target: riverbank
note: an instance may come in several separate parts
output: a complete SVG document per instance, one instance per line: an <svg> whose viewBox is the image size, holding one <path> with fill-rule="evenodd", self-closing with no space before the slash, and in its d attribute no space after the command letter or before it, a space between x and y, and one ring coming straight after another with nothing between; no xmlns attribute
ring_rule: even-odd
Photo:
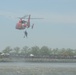
<svg viewBox="0 0 76 75"><path fill-rule="evenodd" d="M55 63L58 62L62 63L60 62L65 63L76 63L76 59L56 59L44 58L0 58L0 62L45 62L43 63L47 62L51 62L49 63L53 62Z"/></svg>

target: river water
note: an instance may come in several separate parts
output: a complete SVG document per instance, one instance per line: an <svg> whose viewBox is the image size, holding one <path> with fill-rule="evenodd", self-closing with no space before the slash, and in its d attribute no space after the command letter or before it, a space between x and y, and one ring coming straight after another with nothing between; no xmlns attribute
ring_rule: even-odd
<svg viewBox="0 0 76 75"><path fill-rule="evenodd" d="M14 63L10 62L12 63L8 62L10 63L0 63L0 75L76 75L76 63L31 63L17 62L12 62Z"/></svg>

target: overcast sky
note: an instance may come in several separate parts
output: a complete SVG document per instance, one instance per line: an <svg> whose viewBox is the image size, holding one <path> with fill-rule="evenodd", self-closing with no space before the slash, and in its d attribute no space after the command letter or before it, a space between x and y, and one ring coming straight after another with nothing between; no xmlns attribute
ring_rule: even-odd
<svg viewBox="0 0 76 75"><path fill-rule="evenodd" d="M44 46L48 46L50 48L72 48L76 49L76 0L0 0L0 50L2 50L8 46L12 47L13 48L17 46L21 48L24 46L32 47L33 46L37 46L41 47ZM31 14L31 17L41 17L45 19L41 20L31 20L31 26L34 22L35 26L34 24L34 29L28 28L30 29L20 30L16 30L15 27L16 24L19 19L15 18L17 17L27 15L27 14ZM28 34L28 38L23 38L24 34L24 31L27 30Z"/></svg>

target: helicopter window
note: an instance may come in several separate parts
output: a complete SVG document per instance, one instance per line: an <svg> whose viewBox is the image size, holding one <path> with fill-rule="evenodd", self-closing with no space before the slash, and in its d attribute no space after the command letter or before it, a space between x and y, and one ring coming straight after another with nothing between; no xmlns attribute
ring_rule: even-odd
<svg viewBox="0 0 76 75"><path fill-rule="evenodd" d="M28 21L22 20L22 24L26 23Z"/></svg>

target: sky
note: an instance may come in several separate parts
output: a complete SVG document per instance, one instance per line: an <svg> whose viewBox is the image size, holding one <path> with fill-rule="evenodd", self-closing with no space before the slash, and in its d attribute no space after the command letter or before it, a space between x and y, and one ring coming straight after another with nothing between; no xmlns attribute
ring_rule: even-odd
<svg viewBox="0 0 76 75"><path fill-rule="evenodd" d="M46 46L50 48L69 48L76 49L76 0L0 0L0 51L4 49L8 46L12 47L12 48L16 47L20 47L21 48L25 46L31 47L34 46L40 46L38 47ZM30 29L20 30L15 29L16 23L17 23L19 19L15 17L21 17L25 15L26 15L30 14L32 18L33 17L40 17L45 19L39 20L31 20L31 26L34 22L34 27L33 29L29 28ZM23 38L24 35L24 31L26 30L28 33L28 38Z"/></svg>

